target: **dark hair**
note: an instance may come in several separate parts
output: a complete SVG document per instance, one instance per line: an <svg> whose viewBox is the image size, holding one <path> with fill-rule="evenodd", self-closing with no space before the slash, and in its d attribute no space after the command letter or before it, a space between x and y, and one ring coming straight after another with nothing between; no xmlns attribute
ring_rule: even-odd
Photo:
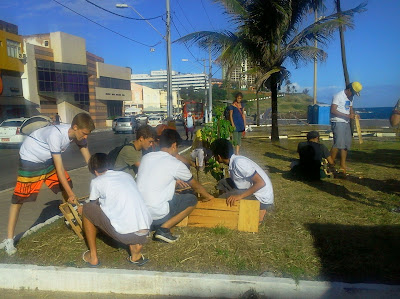
<svg viewBox="0 0 400 299"><path fill-rule="evenodd" d="M239 96L243 98L243 94L241 92L237 92L235 95L235 101Z"/></svg>
<svg viewBox="0 0 400 299"><path fill-rule="evenodd" d="M170 129L164 129L160 137L160 141L159 142L160 148L170 148L174 142L175 143L176 143L178 147L182 140L179 134L176 130Z"/></svg>
<svg viewBox="0 0 400 299"><path fill-rule="evenodd" d="M96 128L95 127L94 123L90 115L87 113L86 113L83 112L76 115L75 116L72 121L71 126L72 127L75 125L77 125L78 129L87 129L91 131L92 131Z"/></svg>
<svg viewBox="0 0 400 299"><path fill-rule="evenodd" d="M92 174L95 174L95 171L102 173L109 169L111 169L108 158L107 154L103 153L94 153L90 158L88 162L88 166L89 170Z"/></svg>
<svg viewBox="0 0 400 299"><path fill-rule="evenodd" d="M155 139L156 135L155 130L149 125L142 125L137 129L136 136L136 140L139 140L140 137L142 137L145 139L151 138Z"/></svg>
<svg viewBox="0 0 400 299"><path fill-rule="evenodd" d="M221 156L221 158L226 159L230 159L233 154L233 147L230 141L226 139L220 138L221 139L216 139L211 145L211 149L213 153L214 156Z"/></svg>
<svg viewBox="0 0 400 299"><path fill-rule="evenodd" d="M311 131L307 133L307 139L308 141L312 139L314 139L318 137L320 137L319 132L317 131Z"/></svg>

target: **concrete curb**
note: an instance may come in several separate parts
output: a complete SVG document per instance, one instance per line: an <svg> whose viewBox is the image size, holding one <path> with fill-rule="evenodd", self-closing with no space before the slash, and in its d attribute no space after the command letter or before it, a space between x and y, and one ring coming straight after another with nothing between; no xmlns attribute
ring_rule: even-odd
<svg viewBox="0 0 400 299"><path fill-rule="evenodd" d="M372 284L354 284L334 282L300 281L296 284L294 280L286 278L243 276L212 274L182 273L113 269L68 268L58 267L46 267L31 265L0 264L0 288L11 289L27 289L45 291L58 291L77 292L157 295L229 298L237 298L249 290L254 290L260 295L275 298L378 298L393 298L400 295L400 286L396 286Z"/></svg>

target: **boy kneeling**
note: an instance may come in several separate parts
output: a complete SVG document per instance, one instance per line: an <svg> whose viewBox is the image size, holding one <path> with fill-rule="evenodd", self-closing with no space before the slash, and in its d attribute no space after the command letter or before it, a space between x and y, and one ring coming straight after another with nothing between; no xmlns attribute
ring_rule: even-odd
<svg viewBox="0 0 400 299"><path fill-rule="evenodd" d="M211 148L216 159L220 163L229 165L229 170L230 178L224 179L218 182L217 189L225 193L220 196L220 198L226 198L227 205L232 206L234 202L243 199L254 199L260 201L259 225L262 224L267 211L272 211L274 206L274 197L272 184L267 174L253 161L246 157L233 154L233 146L227 139L217 139L212 143Z"/></svg>
<svg viewBox="0 0 400 299"><path fill-rule="evenodd" d="M148 234L152 219L137 188L136 184L132 176L124 172L109 170L109 165L106 154L102 153L96 153L90 159L88 165L90 172L97 177L91 181L89 203L82 205L83 226L89 250L84 253L82 258L90 267L95 267L100 264L97 254L96 239L97 229L99 229L112 238L124 244L129 246L130 254L128 260L135 265L140 266L144 265L148 260L141 254L141 250Z"/></svg>

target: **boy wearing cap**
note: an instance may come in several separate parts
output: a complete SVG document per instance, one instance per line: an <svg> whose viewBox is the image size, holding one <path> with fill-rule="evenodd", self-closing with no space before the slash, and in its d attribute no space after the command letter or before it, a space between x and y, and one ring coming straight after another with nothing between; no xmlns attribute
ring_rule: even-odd
<svg viewBox="0 0 400 299"><path fill-rule="evenodd" d="M310 180L318 180L323 176L323 172L321 166L322 159L327 159L329 164L330 168L333 168L334 164L329 152L328 148L324 145L319 143L320 141L320 134L316 131L310 131L307 135L307 142L299 142L297 151L299 154L300 159L297 164L293 166L292 171L296 173L297 171L304 178Z"/></svg>
<svg viewBox="0 0 400 299"><path fill-rule="evenodd" d="M346 89L334 95L330 111L331 115L331 123L334 141L331 151L332 160L335 161L337 155L340 150L340 166L343 172L346 173L346 164L347 152L351 147L352 137L350 125L350 120L360 116L354 114L353 107L353 99L354 95L359 96L363 86L358 82L351 82L346 88Z"/></svg>

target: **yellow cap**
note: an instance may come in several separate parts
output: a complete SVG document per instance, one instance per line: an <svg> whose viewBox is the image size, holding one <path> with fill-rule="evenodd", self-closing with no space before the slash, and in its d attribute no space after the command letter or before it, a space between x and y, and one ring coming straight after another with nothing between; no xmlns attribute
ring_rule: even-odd
<svg viewBox="0 0 400 299"><path fill-rule="evenodd" d="M354 94L357 94L355 95L360 96L360 91L362 90L362 86L361 83L360 83L356 81L351 83L351 88Z"/></svg>

